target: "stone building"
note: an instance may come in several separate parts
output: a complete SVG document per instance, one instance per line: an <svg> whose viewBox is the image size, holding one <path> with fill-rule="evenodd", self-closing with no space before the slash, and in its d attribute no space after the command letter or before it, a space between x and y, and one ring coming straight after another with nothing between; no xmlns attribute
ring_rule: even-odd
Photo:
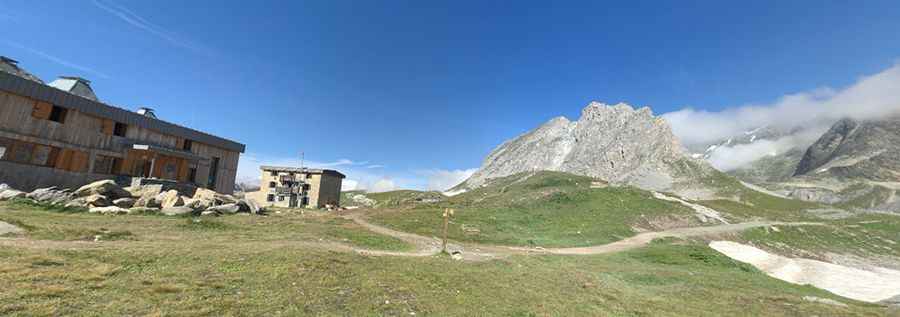
<svg viewBox="0 0 900 317"><path fill-rule="evenodd" d="M312 208L323 208L327 206L340 206L340 192L344 175L334 170L268 166L261 166L260 191L246 194L251 198L255 200L264 206L271 206L291 208L297 207Z"/></svg>
<svg viewBox="0 0 900 317"><path fill-rule="evenodd" d="M175 181L212 189L225 193L233 192L239 156L246 147L242 144L158 119L151 109L143 108L134 112L106 104L98 99L89 81L78 77L62 77L48 84L18 66L18 62L3 56L0 60L0 182L21 190L53 186L70 189L98 179L114 179L123 184L129 184L133 178L155 178Z"/></svg>

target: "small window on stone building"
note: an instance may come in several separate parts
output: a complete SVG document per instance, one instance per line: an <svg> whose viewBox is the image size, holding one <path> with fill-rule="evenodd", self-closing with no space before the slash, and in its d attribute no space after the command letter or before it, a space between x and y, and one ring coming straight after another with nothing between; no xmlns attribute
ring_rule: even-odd
<svg viewBox="0 0 900 317"><path fill-rule="evenodd" d="M276 182L269 182L269 188L273 188L277 186Z"/></svg>
<svg viewBox="0 0 900 317"><path fill-rule="evenodd" d="M278 196L278 201L284 201L284 198L286 197L282 196Z"/></svg>
<svg viewBox="0 0 900 317"><path fill-rule="evenodd" d="M67 112L68 109L53 105L49 118L49 120L60 123L65 123Z"/></svg>
<svg viewBox="0 0 900 317"><path fill-rule="evenodd" d="M192 149L192 144L193 144L192 140L186 139L185 138L183 145L182 150L187 151L191 151Z"/></svg>
<svg viewBox="0 0 900 317"><path fill-rule="evenodd" d="M269 202L273 202L275 196L271 194L270 194L268 195L267 196L267 201Z"/></svg>
<svg viewBox="0 0 900 317"><path fill-rule="evenodd" d="M196 183L196 179L197 169L196 167L192 167L189 169L188 180L189 182Z"/></svg>

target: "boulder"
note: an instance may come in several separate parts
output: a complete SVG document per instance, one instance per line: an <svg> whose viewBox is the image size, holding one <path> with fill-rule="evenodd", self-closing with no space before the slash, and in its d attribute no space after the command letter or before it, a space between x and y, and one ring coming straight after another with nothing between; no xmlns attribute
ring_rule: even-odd
<svg viewBox="0 0 900 317"><path fill-rule="evenodd" d="M64 207L69 208L87 208L88 206L89 205L85 202L85 198L76 198L64 204Z"/></svg>
<svg viewBox="0 0 900 317"><path fill-rule="evenodd" d="M184 206L177 206L173 207L170 207L161 209L160 212L165 215L170 216L178 216L191 214L195 211L194 210L188 207Z"/></svg>
<svg viewBox="0 0 900 317"><path fill-rule="evenodd" d="M155 195L151 197L141 197L136 200L134 206L137 207L158 208L162 207L160 203L157 199Z"/></svg>
<svg viewBox="0 0 900 317"><path fill-rule="evenodd" d="M125 197L131 197L131 193L123 189L112 180L101 180L83 186L75 191L74 195L78 197L83 197L93 195L102 195L111 199L115 199Z"/></svg>
<svg viewBox="0 0 900 317"><path fill-rule="evenodd" d="M219 216L222 215L218 212L214 210L205 210L199 215L204 216Z"/></svg>
<svg viewBox="0 0 900 317"><path fill-rule="evenodd" d="M86 197L82 197L82 201L85 206L96 207L103 207L110 206L110 200L105 196L97 194L94 194Z"/></svg>
<svg viewBox="0 0 900 317"><path fill-rule="evenodd" d="M10 189L10 186L4 183L0 183L0 192L2 192L8 189Z"/></svg>
<svg viewBox="0 0 900 317"><path fill-rule="evenodd" d="M240 206L232 203L233 204L227 204L216 206L211 207L206 210L208 211L215 211L224 214L234 214L240 211Z"/></svg>
<svg viewBox="0 0 900 317"><path fill-rule="evenodd" d="M161 206L163 209L182 206L185 204L183 199L176 190L169 190L157 196L157 200L159 201Z"/></svg>
<svg viewBox="0 0 900 317"><path fill-rule="evenodd" d="M26 198L27 193L12 189L7 189L1 192L0 193L0 201L3 201L18 198Z"/></svg>
<svg viewBox="0 0 900 317"><path fill-rule="evenodd" d="M196 199L200 199L211 202L210 206L211 205L217 205L233 203L237 203L238 200L232 196L228 195L221 194L209 189L202 188L198 188L195 192L193 198Z"/></svg>
<svg viewBox="0 0 900 317"><path fill-rule="evenodd" d="M106 207L94 207L89 209L90 214L91 213L96 213L108 215L118 215L125 214L129 213L129 210L127 209L116 206L108 206Z"/></svg>
<svg viewBox="0 0 900 317"><path fill-rule="evenodd" d="M209 201L202 199L198 199L188 198L183 196L182 198L184 202L184 206L189 207L196 211L200 211L208 209L211 205Z"/></svg>
<svg viewBox="0 0 900 317"><path fill-rule="evenodd" d="M248 207L248 211L252 214L258 214L262 213L262 209L261 205L254 200L252 199L246 198L241 201Z"/></svg>
<svg viewBox="0 0 900 317"><path fill-rule="evenodd" d="M154 214L160 212L159 208L138 207L133 207L129 209L129 214Z"/></svg>
<svg viewBox="0 0 900 317"><path fill-rule="evenodd" d="M50 187L46 188L37 189L26 195L26 197L34 200L38 202L53 204L64 204L75 198L69 190L60 190L55 187Z"/></svg>
<svg viewBox="0 0 900 317"><path fill-rule="evenodd" d="M130 208L134 206L136 201L134 198L120 198L113 201L112 204L118 207L123 208Z"/></svg>
<svg viewBox="0 0 900 317"><path fill-rule="evenodd" d="M131 196L136 198L149 197L155 197L159 195L159 194L163 192L163 186L158 184L150 184L141 186L133 187L128 187L124 189L129 192Z"/></svg>

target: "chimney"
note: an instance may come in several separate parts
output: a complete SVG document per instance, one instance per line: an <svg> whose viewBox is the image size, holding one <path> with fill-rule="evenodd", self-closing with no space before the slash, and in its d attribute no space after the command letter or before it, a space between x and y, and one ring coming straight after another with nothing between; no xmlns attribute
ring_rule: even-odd
<svg viewBox="0 0 900 317"><path fill-rule="evenodd" d="M157 117L153 109L148 107L141 107L135 112L137 113L144 116L155 119L157 119Z"/></svg>
<svg viewBox="0 0 900 317"><path fill-rule="evenodd" d="M90 85L90 81L80 77L72 76L61 76L49 84L48 85L55 88L77 95L96 101L99 101Z"/></svg>
<svg viewBox="0 0 900 317"><path fill-rule="evenodd" d="M4 56L0 56L0 71L6 72L23 78L37 82L43 84L44 82L37 77L20 68L17 61L11 58Z"/></svg>

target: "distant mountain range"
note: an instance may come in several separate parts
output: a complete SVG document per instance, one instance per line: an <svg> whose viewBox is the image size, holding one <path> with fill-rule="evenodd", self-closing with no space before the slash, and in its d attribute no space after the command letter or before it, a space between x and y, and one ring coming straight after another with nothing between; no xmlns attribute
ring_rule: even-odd
<svg viewBox="0 0 900 317"><path fill-rule="evenodd" d="M654 115L649 108L636 109L626 104L609 105L594 101L583 109L577 122L558 117L499 146L490 153L476 173L455 190L476 189L488 180L524 172L546 170L589 176L616 184L630 185L648 190L673 192L691 198L714 198L720 189L708 180L718 178L717 173L724 172L744 182L755 184L789 197L832 204L847 209L900 212L900 202L895 201L896 192L900 187L900 119L896 117L860 121L849 119L839 120L824 132L826 126L798 128L761 127L711 143L682 146L665 120Z"/></svg>

